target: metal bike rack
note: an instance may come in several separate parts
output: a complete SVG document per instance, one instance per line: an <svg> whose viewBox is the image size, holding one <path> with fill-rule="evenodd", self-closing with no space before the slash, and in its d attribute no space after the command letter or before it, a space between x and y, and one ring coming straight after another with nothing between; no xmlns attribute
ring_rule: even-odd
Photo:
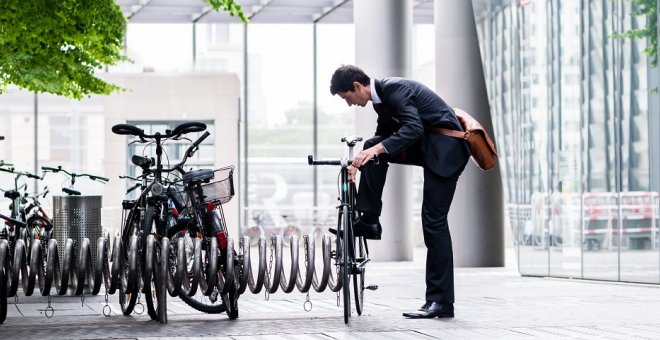
<svg viewBox="0 0 660 340"><path fill-rule="evenodd" d="M99 199L81 205L58 205L60 217L59 223L64 223L56 237L64 241L60 244L54 236L45 245L38 238L28 245L21 239L17 242L13 260L5 268L0 268L0 287L6 287L5 297L17 297L19 286L27 297L32 295L36 289L44 296L49 297L47 310L53 315L54 311L50 299L51 291L55 287L55 294L81 296L98 294L105 286L106 302L103 312L107 317L111 314L107 300L108 294L114 294L122 283L123 267L138 270L137 266L126 266L122 255L124 246L117 234L112 241L112 252L110 246L111 242L109 234L101 235L100 228L89 230L84 228L85 224L69 222L70 228L63 227L74 216L80 216L100 203ZM337 293L342 287L340 268L332 262L331 237L325 234L321 246L321 269L316 267L314 238L310 235L303 236L304 266L299 261L301 244L296 236L289 238L290 264L284 264L283 239L279 236L273 236L268 245L264 237L259 239L256 267L252 266L249 238L245 236L241 238L235 257L228 257L225 264L218 263L218 256L209 262L210 270L203 270L200 260L201 243L196 239L194 254L189 254L185 247L177 246L176 258L192 256L195 260L194 273L190 279L187 269L179 263L174 272L168 272L162 287L173 297L182 294L193 294L197 291L209 296L215 289L223 295L230 286L228 282L235 282L238 295L248 290L255 295L263 291L266 298L280 289L286 293L291 293L296 287L300 292L309 294L310 289L321 292L327 289ZM4 262L8 255L7 241L0 239L0 264ZM213 237L209 251L213 254L219 254L219 246ZM234 242L229 238L227 248L228 253L234 253ZM305 311L312 309L308 294L304 305ZM163 256L168 262L159 264L164 268L169 268L169 256ZM1 308L7 308L6 299L0 299ZM79 246L75 247L73 237L80 238ZM218 270L222 264L227 270L224 274ZM169 244L168 238L163 238L163 244ZM167 319L165 315L161 322L166 323ZM69 208L68 215L62 213ZM95 221L92 215L90 224ZM147 248L154 246L152 241Z"/></svg>

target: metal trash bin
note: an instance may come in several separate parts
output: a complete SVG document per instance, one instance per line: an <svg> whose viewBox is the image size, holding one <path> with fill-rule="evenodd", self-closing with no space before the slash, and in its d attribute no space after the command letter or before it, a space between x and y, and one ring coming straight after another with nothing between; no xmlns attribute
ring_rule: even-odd
<svg viewBox="0 0 660 340"><path fill-rule="evenodd" d="M93 269L95 265L98 238L102 236L101 218L102 196L53 196L53 236L58 242L58 251L61 262L64 258L65 241L69 238L75 241L75 248L78 257L83 238L88 238L90 242L92 265Z"/></svg>

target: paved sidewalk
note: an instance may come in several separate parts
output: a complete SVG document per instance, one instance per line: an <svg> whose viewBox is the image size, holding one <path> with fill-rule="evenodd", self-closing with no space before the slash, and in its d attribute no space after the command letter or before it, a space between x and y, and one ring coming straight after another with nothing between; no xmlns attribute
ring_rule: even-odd
<svg viewBox="0 0 660 340"><path fill-rule="evenodd" d="M207 315L193 310L176 298L168 298L169 323L165 326L150 320L146 313L129 317L118 315L117 295L109 297L114 315L105 318L102 314L104 296L87 296L82 304L79 297L53 297L54 317L46 318L43 313L46 303L46 298L19 296L18 305L10 297L9 316L0 327L0 339L78 339L111 338L115 339L182 338L188 339L206 337L225 339L283 338L288 339L431 339L526 339L539 338L602 339L660 339L660 286L628 284L545 278L521 277L512 265L502 268L460 268L456 270L456 317L452 319L408 320L401 316L402 312L414 310L423 304L424 278L423 251L417 250L414 262L371 263L368 267L367 284L378 284L380 289L365 296L365 311L362 316L353 315L348 325L343 324L343 307L337 307L337 295L330 292L309 294L314 307L308 313L303 308L305 295L297 292L286 294L278 292L265 301L263 294L240 296L240 318L231 322L225 315Z"/></svg>

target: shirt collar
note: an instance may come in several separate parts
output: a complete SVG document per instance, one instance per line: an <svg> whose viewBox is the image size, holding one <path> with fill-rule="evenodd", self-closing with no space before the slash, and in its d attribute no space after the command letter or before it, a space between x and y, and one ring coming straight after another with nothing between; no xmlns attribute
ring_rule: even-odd
<svg viewBox="0 0 660 340"><path fill-rule="evenodd" d="M373 104L381 104L382 102L376 91L375 80L373 79L370 80L371 95Z"/></svg>

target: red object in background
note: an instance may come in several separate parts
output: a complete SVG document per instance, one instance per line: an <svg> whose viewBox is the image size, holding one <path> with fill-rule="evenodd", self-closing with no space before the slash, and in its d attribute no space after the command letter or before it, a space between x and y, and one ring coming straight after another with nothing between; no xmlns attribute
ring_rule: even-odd
<svg viewBox="0 0 660 340"><path fill-rule="evenodd" d="M216 233L216 238L217 238L220 249L226 250L227 248L228 241L227 238L228 237L226 232L225 231L221 231Z"/></svg>
<svg viewBox="0 0 660 340"><path fill-rule="evenodd" d="M531 0L520 0L520 7L525 7L531 3Z"/></svg>

